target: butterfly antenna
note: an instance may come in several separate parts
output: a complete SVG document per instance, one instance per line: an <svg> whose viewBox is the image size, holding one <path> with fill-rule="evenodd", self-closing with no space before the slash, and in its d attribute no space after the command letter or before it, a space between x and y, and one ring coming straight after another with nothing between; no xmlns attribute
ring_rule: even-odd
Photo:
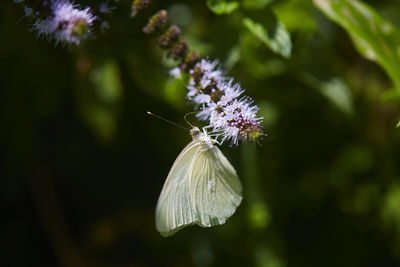
<svg viewBox="0 0 400 267"><path fill-rule="evenodd" d="M176 126L186 130L191 130L187 128L171 121L164 118L149 111L145 112L149 115L153 116L164 121Z"/></svg>
<svg viewBox="0 0 400 267"><path fill-rule="evenodd" d="M195 126L194 126L187 120L187 116L190 115L200 112L198 111L194 111L192 112L186 113L184 117L184 119L188 125L189 124L192 128L195 128Z"/></svg>

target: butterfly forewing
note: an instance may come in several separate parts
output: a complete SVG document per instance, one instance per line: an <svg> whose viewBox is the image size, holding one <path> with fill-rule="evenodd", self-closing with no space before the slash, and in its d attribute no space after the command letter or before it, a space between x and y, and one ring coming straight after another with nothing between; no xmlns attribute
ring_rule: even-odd
<svg viewBox="0 0 400 267"><path fill-rule="evenodd" d="M194 203L191 203L189 192L189 187L190 171L193 160L194 161L196 152L198 151L201 145L199 140L194 140L185 147L175 161L169 173L162 190L157 204L156 213L156 228L164 236L172 235L181 228L197 221L197 215L194 207Z"/></svg>

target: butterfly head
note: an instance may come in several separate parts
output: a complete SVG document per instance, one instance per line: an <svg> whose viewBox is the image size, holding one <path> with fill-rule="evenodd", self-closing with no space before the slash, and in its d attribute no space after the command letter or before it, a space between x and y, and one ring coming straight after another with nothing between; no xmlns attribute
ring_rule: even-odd
<svg viewBox="0 0 400 267"><path fill-rule="evenodd" d="M190 135L191 135L193 139L195 139L199 138L199 137L201 134L201 132L198 127L193 127L190 131Z"/></svg>
<svg viewBox="0 0 400 267"><path fill-rule="evenodd" d="M200 140L202 144L206 145L208 149L209 148L212 148L214 143L214 140L209 136L205 130L201 131L200 130L198 127L193 127L190 131L191 137L192 135L193 140Z"/></svg>

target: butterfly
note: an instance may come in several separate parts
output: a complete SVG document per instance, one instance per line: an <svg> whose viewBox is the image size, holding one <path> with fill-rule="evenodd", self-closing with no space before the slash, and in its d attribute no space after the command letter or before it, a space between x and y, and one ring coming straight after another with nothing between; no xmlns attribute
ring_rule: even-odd
<svg viewBox="0 0 400 267"><path fill-rule="evenodd" d="M242 185L234 168L214 143L219 143L210 137L205 130L201 131L197 127L193 127L190 132L193 139L182 151L175 161L168 175L159 197L156 209L156 229L164 236L170 236L186 226L197 224L202 227L209 227L224 224L229 217L232 216L236 209L240 205L242 198Z"/></svg>

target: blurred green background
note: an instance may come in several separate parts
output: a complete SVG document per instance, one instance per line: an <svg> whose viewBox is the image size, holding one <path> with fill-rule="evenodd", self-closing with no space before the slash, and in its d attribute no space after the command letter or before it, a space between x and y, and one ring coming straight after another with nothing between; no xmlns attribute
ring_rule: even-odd
<svg viewBox="0 0 400 267"><path fill-rule="evenodd" d="M30 30L33 21L23 17L23 6L7 1L0 1L0 179L1 183L0 266L219 266L400 266L400 128L396 128L399 118L399 57L400 1L365 1L371 8L368 14L360 7L346 7L346 1L309 0L243 0L222 15L215 7L220 1L155 1L135 19L130 19L130 1L121 1L108 19L111 29L105 33L97 32L79 48L63 48L37 38ZM168 238L160 237L154 226L155 205L167 174L175 158L191 138L185 131L145 114L148 110L184 125L183 115L194 109L185 99L185 84L168 76L168 71L174 65L156 45L155 38L144 35L141 30L149 16L161 8L169 9L170 22L180 26L192 49L212 59L220 59L223 68L242 85L261 108L266 136L259 145L250 143L231 148L226 143L221 149L238 171L244 187L244 199L235 214L222 226L211 228L189 227ZM382 37L373 35L376 20L388 34ZM270 39L278 25L284 25L275 46ZM334 15L338 9L349 19ZM262 29L254 27L254 21L263 25ZM88 1L93 7L102 1ZM368 19L357 17L357 11ZM340 6L329 7L330 1Z"/></svg>

